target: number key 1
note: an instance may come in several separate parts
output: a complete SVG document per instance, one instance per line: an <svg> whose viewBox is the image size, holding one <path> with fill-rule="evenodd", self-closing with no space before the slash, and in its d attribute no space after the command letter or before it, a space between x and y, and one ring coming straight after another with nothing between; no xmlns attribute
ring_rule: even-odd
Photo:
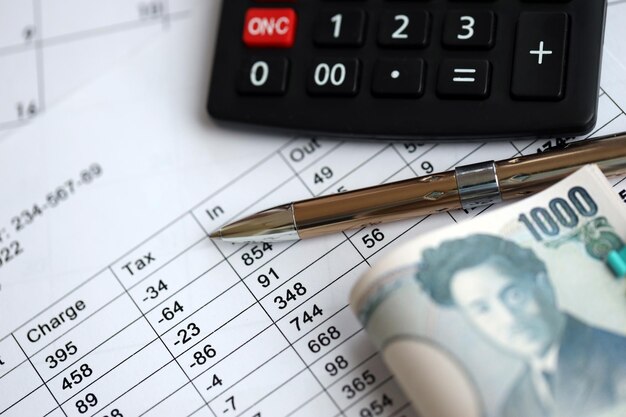
<svg viewBox="0 0 626 417"><path fill-rule="evenodd" d="M364 10L358 9L352 10L327 10L320 13L316 22L314 34L314 43L321 46L359 46L363 44L366 21L366 15Z"/></svg>

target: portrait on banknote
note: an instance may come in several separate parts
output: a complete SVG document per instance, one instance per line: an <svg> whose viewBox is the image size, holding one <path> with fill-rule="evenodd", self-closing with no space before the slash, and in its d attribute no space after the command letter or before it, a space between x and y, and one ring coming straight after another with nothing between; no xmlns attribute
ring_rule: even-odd
<svg viewBox="0 0 626 417"><path fill-rule="evenodd" d="M505 352L517 357L525 363L525 370L514 383L501 409L502 417L565 415L566 409L574 415L587 415L626 400L626 337L588 324L573 314L561 310L545 264L533 251L501 237L479 234L444 242L436 248L425 250L416 277L421 286L438 305L456 308L484 340Z"/></svg>

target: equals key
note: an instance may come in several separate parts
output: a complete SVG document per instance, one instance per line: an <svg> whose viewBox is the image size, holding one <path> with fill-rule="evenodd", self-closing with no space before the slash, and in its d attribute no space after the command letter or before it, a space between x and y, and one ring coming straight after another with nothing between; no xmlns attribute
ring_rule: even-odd
<svg viewBox="0 0 626 417"><path fill-rule="evenodd" d="M463 68L454 68L454 72L457 76L452 79L454 83L464 82L475 83L477 79L473 75L477 73L477 69Z"/></svg>
<svg viewBox="0 0 626 417"><path fill-rule="evenodd" d="M491 66L488 60L444 60L439 69L437 89L437 94L445 98L471 98L482 99L488 97L490 89L490 80Z"/></svg>

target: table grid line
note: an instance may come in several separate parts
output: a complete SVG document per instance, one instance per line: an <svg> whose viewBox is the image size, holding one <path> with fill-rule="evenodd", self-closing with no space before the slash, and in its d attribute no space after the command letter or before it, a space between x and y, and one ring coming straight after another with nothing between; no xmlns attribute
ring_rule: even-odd
<svg viewBox="0 0 626 417"><path fill-rule="evenodd" d="M371 268L371 265L368 260L361 252L350 238L344 230L342 233L345 237L346 239L357 252L361 257L364 262Z"/></svg>
<svg viewBox="0 0 626 417"><path fill-rule="evenodd" d="M41 375L30 359L26 354L26 353L13 334L12 336L15 342L18 346L22 352L28 359L28 361L33 369L34 369L37 375L42 382L43 384L58 406L60 407L60 405L58 401L52 392L50 388L45 382ZM67 415L64 410L62 410L63 414L67 417ZM41 388L41 384L38 388L38 389Z"/></svg>
<svg viewBox="0 0 626 417"><path fill-rule="evenodd" d="M43 23L42 24L41 7L41 0L33 0L34 21L36 26L36 35L37 33L35 44L36 67L37 77L38 111L44 111L46 107L45 92L44 67L44 61L42 47L40 40L41 40Z"/></svg>
<svg viewBox="0 0 626 417"><path fill-rule="evenodd" d="M78 395L86 390L94 384L128 361L141 352L147 348L152 344L158 340L156 337L147 343L146 343L130 355L124 358L118 363L110 368L96 379L92 380L86 385L79 390L74 393L64 401L59 403L59 408L65 413L62 406L68 403ZM104 408L106 408L106 404L105 406L98 410L94 414L100 412ZM141 316L137 319L141 321ZM172 362L170 361L168 364Z"/></svg>
<svg viewBox="0 0 626 417"><path fill-rule="evenodd" d="M313 197L321 196L330 189L338 184L343 180L347 178L369 162L377 157L381 154L388 148L392 145L386 145L372 155L368 157L363 161L347 172L333 183L321 191L317 195L313 193Z"/></svg>
<svg viewBox="0 0 626 417"><path fill-rule="evenodd" d="M281 159L287 166L292 172L293 174L300 182L310 194L313 197L315 197L315 193L312 190L297 171L289 164L282 152L278 152Z"/></svg>
<svg viewBox="0 0 626 417"><path fill-rule="evenodd" d="M405 165L403 168L393 173L394 174L382 181L384 183L391 179L392 178L400 172L408 167L414 175L416 177L420 176L418 174L412 166L397 148L395 143L392 147L392 148L400 158ZM417 159L426 154L429 151L426 151L415 158ZM433 150L434 147L429 148Z"/></svg>
<svg viewBox="0 0 626 417"><path fill-rule="evenodd" d="M162 25L162 19L137 19L133 20L106 25L84 30L80 30L70 33L41 38L27 43L21 43L0 47L0 56L10 55L27 51L32 49L41 48L43 49L61 44L93 38L99 36L107 35L150 25ZM167 18L171 20L178 20L188 18L191 14L191 10L186 10L169 13L167 13ZM40 29L37 33L41 33Z"/></svg>

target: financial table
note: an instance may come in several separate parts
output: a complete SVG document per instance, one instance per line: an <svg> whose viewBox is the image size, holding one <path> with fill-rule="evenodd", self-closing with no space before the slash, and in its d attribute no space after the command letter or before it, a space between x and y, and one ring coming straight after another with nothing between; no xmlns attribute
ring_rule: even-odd
<svg viewBox="0 0 626 417"><path fill-rule="evenodd" d="M84 416L185 415L265 417L295 416L412 417L416 415L347 305L349 290L357 278L390 247L429 230L458 222L482 213L485 209L457 212L368 228L307 241L265 244L236 245L208 240L208 232L237 217L284 202L285 196L300 198L329 194L373 184L401 180L487 159L499 159L540 151L556 145L556 141L445 145L389 144L351 144L312 138L293 138L233 181L120 257L0 341L0 415ZM601 117L597 133L608 133L626 125L626 116L605 93L601 93ZM624 180L615 182L619 194Z"/></svg>

